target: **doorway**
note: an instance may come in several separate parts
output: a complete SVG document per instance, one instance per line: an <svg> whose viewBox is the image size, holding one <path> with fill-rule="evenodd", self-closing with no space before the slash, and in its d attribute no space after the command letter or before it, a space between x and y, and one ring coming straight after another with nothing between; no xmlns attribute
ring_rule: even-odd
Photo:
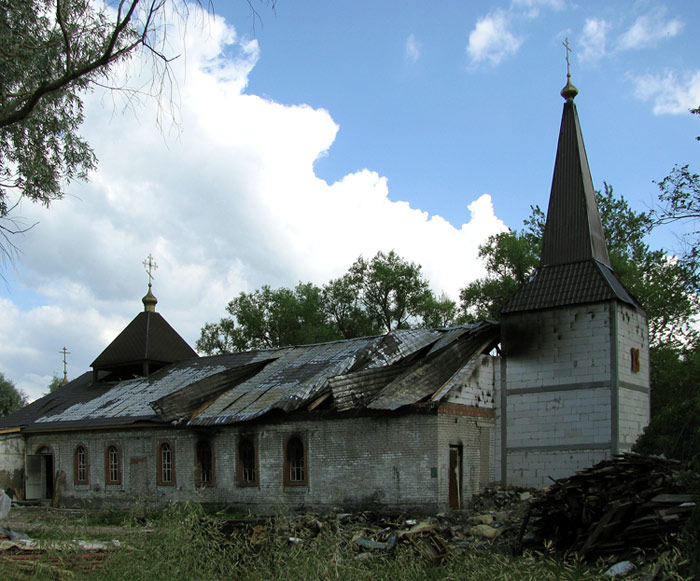
<svg viewBox="0 0 700 581"><path fill-rule="evenodd" d="M449 446L449 472L448 487L449 485L448 500L450 509L461 509L462 483L462 467L463 453L462 446Z"/></svg>
<svg viewBox="0 0 700 581"><path fill-rule="evenodd" d="M54 494L54 455L52 450L47 446L42 446L37 450L36 454L27 454L25 460L25 497L27 500L40 499L52 499Z"/></svg>

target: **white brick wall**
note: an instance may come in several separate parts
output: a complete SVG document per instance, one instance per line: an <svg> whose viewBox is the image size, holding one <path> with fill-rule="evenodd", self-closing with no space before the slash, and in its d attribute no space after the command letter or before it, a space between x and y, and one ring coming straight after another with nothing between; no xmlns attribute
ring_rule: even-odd
<svg viewBox="0 0 700 581"><path fill-rule="evenodd" d="M477 365L469 373L462 377L454 378L455 385L446 398L448 402L462 405L493 409L496 388L494 370L494 365L500 365L500 358L494 358L490 355L482 354Z"/></svg>
<svg viewBox="0 0 700 581"><path fill-rule="evenodd" d="M0 489L17 488L21 490L23 486L24 452L25 448L24 437L18 434L5 434L0 436Z"/></svg>
<svg viewBox="0 0 700 581"><path fill-rule="evenodd" d="M28 449L35 452L40 446L49 445L54 453L56 470L63 471L66 479L61 494L62 501L68 505L132 502L131 497L160 504L169 501L193 500L255 511L276 511L282 508L328 509L336 507L351 509L381 506L385 508L432 512L447 509L449 445L463 444L464 453L463 496L467 496L477 490L481 482L492 478L491 474L482 474L481 448L490 449L493 420L445 414L420 413L402 415L298 420L215 428L212 434L216 486L197 488L194 481L196 434L183 429L141 429L52 434L49 441L42 435L28 436ZM283 481L283 451L286 439L297 434L308 444L308 486L284 486ZM256 441L259 463L259 486L242 488L237 481L236 452L240 433L250 436ZM158 444L167 439L174 449L175 486L158 486L156 480ZM105 486L105 448L111 442L121 449L122 484ZM73 451L79 442L88 448L89 485L74 485ZM134 470L144 471L139 479Z"/></svg>

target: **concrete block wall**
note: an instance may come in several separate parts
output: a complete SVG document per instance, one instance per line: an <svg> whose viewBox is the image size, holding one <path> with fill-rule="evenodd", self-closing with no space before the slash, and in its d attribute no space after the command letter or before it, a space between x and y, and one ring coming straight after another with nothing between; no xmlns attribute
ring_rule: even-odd
<svg viewBox="0 0 700 581"><path fill-rule="evenodd" d="M504 352L507 357L507 379L509 391L524 388L569 384L577 384L610 379L610 321L608 303L601 303L505 316L502 323Z"/></svg>
<svg viewBox="0 0 700 581"><path fill-rule="evenodd" d="M538 488L551 485L553 479L569 477L577 471L594 465L602 460L611 456L610 449L592 450L582 450L572 449L564 451L560 450L516 450L509 452L509 483L514 485Z"/></svg>
<svg viewBox="0 0 700 581"><path fill-rule="evenodd" d="M611 432L611 391L608 386L594 389L574 389L566 391L551 391L509 395L507 403L508 431L507 438L509 450L515 448L566 446L575 447L591 445L609 447Z"/></svg>
<svg viewBox="0 0 700 581"><path fill-rule="evenodd" d="M644 429L649 423L649 408L650 404L649 393L627 388L621 386L619 389L618 404L619 408L618 447L618 452L623 452L630 451L632 447L642 433Z"/></svg>
<svg viewBox="0 0 700 581"><path fill-rule="evenodd" d="M218 505L228 505L240 510L275 511L282 509L355 509L369 506L429 512L445 509L446 492L439 489L447 484L440 477L438 422L446 421L432 413L375 417L318 419L218 428L211 434L215 471L214 486L196 487L194 481L195 449L198 435L183 429L135 429L119 431L100 431L52 434L49 442L38 433L27 437L30 453L47 444L54 453L55 469L66 474L60 498L63 505L100 504L127 504L136 500L161 504L167 501L195 500ZM304 486L285 486L283 482L284 448L287 438L298 435L307 444L308 484ZM236 450L242 433L253 439L258 453L259 481L257 486L240 486L237 481ZM175 485L159 486L156 481L158 445L166 439L174 449ZM122 482L118 485L105 485L105 449L112 442L121 450ZM85 485L74 484L73 461L75 447L82 443L88 450L89 483ZM461 437L463 441L479 440L477 427L459 418L457 423L470 435Z"/></svg>
<svg viewBox="0 0 700 581"><path fill-rule="evenodd" d="M610 454L612 447L611 441L615 419L612 405L614 392L610 305L601 303L510 315L503 319L503 345L505 357L504 394L499 412L501 424L501 438L506 446L500 457L505 466L504 480L509 484L532 487L543 487L551 483L551 479L569 475Z"/></svg>
<svg viewBox="0 0 700 581"><path fill-rule="evenodd" d="M617 432L619 452L629 451L643 431L650 419L650 368L648 323L645 313L623 304L618 304L616 309L618 346L618 425ZM631 349L639 350L639 368L636 372L632 365Z"/></svg>

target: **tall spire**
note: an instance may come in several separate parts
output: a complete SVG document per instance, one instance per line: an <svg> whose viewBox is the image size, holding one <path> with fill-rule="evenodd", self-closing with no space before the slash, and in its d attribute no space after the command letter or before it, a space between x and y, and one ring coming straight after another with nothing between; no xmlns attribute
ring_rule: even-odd
<svg viewBox="0 0 700 581"><path fill-rule="evenodd" d="M502 315L520 312L616 299L638 307L636 299L628 292L612 270L599 213L574 98L579 92L571 82L568 54L569 50L568 41L563 44L567 50L567 83L560 93L565 100L562 118L547 216L543 237L540 264L532 275L508 300L501 311Z"/></svg>
<svg viewBox="0 0 700 581"><path fill-rule="evenodd" d="M574 263L590 259L594 259L609 267L610 263L603 230L596 204L595 194L574 98L579 92L571 82L568 58L568 40L565 44L567 51L567 83L560 93L565 99L544 236L541 259L541 266Z"/></svg>

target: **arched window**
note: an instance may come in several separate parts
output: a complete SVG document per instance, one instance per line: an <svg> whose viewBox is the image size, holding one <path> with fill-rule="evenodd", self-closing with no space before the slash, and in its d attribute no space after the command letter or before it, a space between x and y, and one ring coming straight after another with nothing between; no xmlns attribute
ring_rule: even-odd
<svg viewBox="0 0 700 581"><path fill-rule="evenodd" d="M196 445L196 451L195 458L196 462L195 469L195 482L197 486L214 486L214 462L212 446L210 441L206 440L199 440Z"/></svg>
<svg viewBox="0 0 700 581"><path fill-rule="evenodd" d="M121 462L121 454L118 446L113 444L106 447L105 458L105 482L112 485L121 484L122 479Z"/></svg>
<svg viewBox="0 0 700 581"><path fill-rule="evenodd" d="M158 472L157 477L159 485L168 486L175 485L175 467L174 450L172 444L166 441L160 444L158 450Z"/></svg>
<svg viewBox="0 0 700 581"><path fill-rule="evenodd" d="M77 485L86 485L89 483L88 478L88 452L86 446L80 444L75 448L74 455L74 483Z"/></svg>
<svg viewBox="0 0 700 581"><path fill-rule="evenodd" d="M248 437L242 437L239 442L238 449L238 481L241 486L253 486L258 484L257 456L255 446L253 440Z"/></svg>
<svg viewBox="0 0 700 581"><path fill-rule="evenodd" d="M284 485L306 485L308 481L308 472L306 448L301 438L297 436L292 436L287 442L285 447L284 466Z"/></svg>

